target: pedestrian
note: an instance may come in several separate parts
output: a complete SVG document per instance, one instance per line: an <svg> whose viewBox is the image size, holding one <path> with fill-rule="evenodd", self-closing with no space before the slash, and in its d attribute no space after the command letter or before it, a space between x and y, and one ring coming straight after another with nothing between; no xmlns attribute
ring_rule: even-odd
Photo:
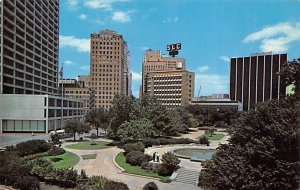
<svg viewBox="0 0 300 190"><path fill-rule="evenodd" d="M155 161L156 157L155 159L156 155L156 152L154 152L153 155L153 162L155 162Z"/></svg>
<svg viewBox="0 0 300 190"><path fill-rule="evenodd" d="M157 151L156 157L157 155L157 160L155 161L160 162L159 159L160 159L159 156L160 156L158 152Z"/></svg>

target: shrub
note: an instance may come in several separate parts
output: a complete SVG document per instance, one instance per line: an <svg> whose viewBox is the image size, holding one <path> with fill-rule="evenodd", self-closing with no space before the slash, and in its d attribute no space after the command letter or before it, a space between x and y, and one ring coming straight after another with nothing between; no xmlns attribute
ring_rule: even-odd
<svg viewBox="0 0 300 190"><path fill-rule="evenodd" d="M145 170L145 171L149 171L150 170L150 166L148 161L143 161L141 165L141 168Z"/></svg>
<svg viewBox="0 0 300 190"><path fill-rule="evenodd" d="M15 181L13 185L14 188L17 188L21 190L36 190L40 189L40 184L38 179L34 177L28 176L21 176L23 177L18 177Z"/></svg>
<svg viewBox="0 0 300 190"><path fill-rule="evenodd" d="M142 141L142 142L146 148L150 147L154 145L160 145L160 144L159 140L151 138L147 138Z"/></svg>
<svg viewBox="0 0 300 190"><path fill-rule="evenodd" d="M53 156L60 155L65 153L65 150L62 148L57 147L53 147L47 151L47 153L49 156Z"/></svg>
<svg viewBox="0 0 300 190"><path fill-rule="evenodd" d="M141 166L142 162L146 159L146 155L143 152L139 151L133 151L129 152L126 156L126 162L134 166Z"/></svg>
<svg viewBox="0 0 300 190"><path fill-rule="evenodd" d="M161 176L168 176L172 175L173 171L170 171L167 167L166 165L162 164L161 164L157 167L156 172Z"/></svg>
<svg viewBox="0 0 300 190"><path fill-rule="evenodd" d="M191 139L187 138L178 138L180 139L176 139L176 144L188 144L196 142L195 141Z"/></svg>
<svg viewBox="0 0 300 190"><path fill-rule="evenodd" d="M125 154L126 154L132 151L137 151L144 152L145 147L143 143L139 142L137 143L129 143L124 145Z"/></svg>
<svg viewBox="0 0 300 190"><path fill-rule="evenodd" d="M64 159L61 158L51 158L50 160L53 162L58 162Z"/></svg>
<svg viewBox="0 0 300 190"><path fill-rule="evenodd" d="M5 149L7 151L16 151L16 148L12 145L8 146L6 146Z"/></svg>
<svg viewBox="0 0 300 190"><path fill-rule="evenodd" d="M170 144L170 143L169 139L165 138L158 138L157 140L159 141L160 145L165 145Z"/></svg>
<svg viewBox="0 0 300 190"><path fill-rule="evenodd" d="M45 141L43 140L28 140L30 141L23 142L16 145L16 149L18 152L20 156L24 156L38 153L47 152L51 147L51 145Z"/></svg>
<svg viewBox="0 0 300 190"><path fill-rule="evenodd" d="M171 175L172 173L178 169L179 169L179 165L180 161L176 156L175 157L172 153L168 152L164 154L163 153L162 160L161 171L163 174L167 174ZM164 171L167 170L168 172Z"/></svg>
<svg viewBox="0 0 300 190"><path fill-rule="evenodd" d="M208 144L209 146L209 141L207 137L205 135L203 136L199 139L199 143L202 144Z"/></svg>
<svg viewBox="0 0 300 190"><path fill-rule="evenodd" d="M105 186L105 185L109 180L106 178L102 176L93 176L89 178L87 178L85 179L80 181L77 186L76 189L81 190L103 190Z"/></svg>
<svg viewBox="0 0 300 190"><path fill-rule="evenodd" d="M158 187L157 186L154 182L150 182L146 184L143 188L143 190L158 190Z"/></svg>
<svg viewBox="0 0 300 190"><path fill-rule="evenodd" d="M27 161L34 160L35 159L44 157L48 155L48 153L46 152L42 152L44 153L40 153L26 156L23 157L23 160Z"/></svg>
<svg viewBox="0 0 300 190"><path fill-rule="evenodd" d="M120 182L110 181L112 180L108 181L109 182L105 183L104 190L129 190L128 186L125 184Z"/></svg>

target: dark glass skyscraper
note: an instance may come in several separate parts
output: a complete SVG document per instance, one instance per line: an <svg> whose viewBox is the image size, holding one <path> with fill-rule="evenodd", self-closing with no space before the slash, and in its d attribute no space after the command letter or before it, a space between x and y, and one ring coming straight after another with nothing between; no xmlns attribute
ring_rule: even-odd
<svg viewBox="0 0 300 190"><path fill-rule="evenodd" d="M246 110L255 109L257 103L267 101L273 99L279 99L281 95L285 95L285 87L280 82L280 77L278 73L282 64L287 61L287 54L272 54L272 52L268 52L266 53L253 54L249 57L243 57L231 58L230 67L230 96L231 100L235 100L239 101L243 103L243 109Z"/></svg>

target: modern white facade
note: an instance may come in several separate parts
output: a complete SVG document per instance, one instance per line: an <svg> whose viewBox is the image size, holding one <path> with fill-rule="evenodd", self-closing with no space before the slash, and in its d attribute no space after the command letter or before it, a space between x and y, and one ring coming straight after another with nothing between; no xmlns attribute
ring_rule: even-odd
<svg viewBox="0 0 300 190"><path fill-rule="evenodd" d="M223 110L230 109L236 111L243 111L243 105L242 103L238 101L232 100L225 94L214 94L210 96L207 96L193 97L191 101L190 100L190 105L199 105L202 110L214 110L212 109L219 110Z"/></svg>
<svg viewBox="0 0 300 190"><path fill-rule="evenodd" d="M79 120L83 118L84 114L83 105L82 101L68 98L63 98L63 108L61 105L61 97L46 95L32 95L4 94L0 94L0 133L11 132L13 133L18 132L34 132L47 133L53 130L62 129L61 125L62 111L63 113L63 123L67 120L71 119L75 119Z"/></svg>

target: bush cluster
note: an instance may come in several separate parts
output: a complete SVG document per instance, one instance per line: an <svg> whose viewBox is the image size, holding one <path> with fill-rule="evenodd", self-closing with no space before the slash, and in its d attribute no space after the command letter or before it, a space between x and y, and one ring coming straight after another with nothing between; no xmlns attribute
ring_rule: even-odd
<svg viewBox="0 0 300 190"><path fill-rule="evenodd" d="M151 156L143 153L144 152L138 151L132 151L126 154L126 162L134 166L141 166L143 162L149 162L152 158Z"/></svg>
<svg viewBox="0 0 300 190"><path fill-rule="evenodd" d="M203 136L199 139L199 143L202 144L207 144L209 147L209 140L208 139L205 135Z"/></svg>
<svg viewBox="0 0 300 190"><path fill-rule="evenodd" d="M39 184L37 179L33 177L27 177L30 176L30 167L27 166L25 160L20 158L15 152L6 151L0 154L0 184L3 184L10 185L14 188L16 188L22 190L33 190L40 189ZM33 183L28 183L31 182Z"/></svg>
<svg viewBox="0 0 300 190"><path fill-rule="evenodd" d="M16 145L16 150L20 156L25 156L33 154L41 153L46 152L51 148L51 145L45 141L43 140L28 140L30 141L23 142Z"/></svg>
<svg viewBox="0 0 300 190"><path fill-rule="evenodd" d="M124 145L125 154L126 154L132 151L139 151L143 153L145 149L145 147L143 143L139 142L135 143L129 143Z"/></svg>
<svg viewBox="0 0 300 190"><path fill-rule="evenodd" d="M125 184L120 182L116 182L108 179L105 177L101 176L97 176L87 177L84 171L85 170L82 170L80 176L79 174L78 183L76 189L81 190L129 190L128 186Z"/></svg>
<svg viewBox="0 0 300 190"><path fill-rule="evenodd" d="M32 169L30 173L34 176L39 177L39 178L44 180L48 183L56 185L67 188L72 188L76 187L77 183L77 171L72 169L55 169L52 165L50 161L40 158L28 162Z"/></svg>
<svg viewBox="0 0 300 190"><path fill-rule="evenodd" d="M151 138L146 138L148 139L144 139L142 142L145 146L146 147L150 147L154 145L160 145L177 144L187 144L194 143L196 142L191 139L187 138L177 138L179 139L171 138L159 138L155 139Z"/></svg>
<svg viewBox="0 0 300 190"><path fill-rule="evenodd" d="M57 147L53 147L47 151L47 153L49 156L53 156L60 155L65 153L65 150L63 148Z"/></svg>
<svg viewBox="0 0 300 190"><path fill-rule="evenodd" d="M154 182L150 182L146 184L143 188L143 190L158 190L158 187L157 186Z"/></svg>
<svg viewBox="0 0 300 190"><path fill-rule="evenodd" d="M162 164L158 167L158 171L157 171L159 175L164 176L168 176L172 175L173 172L179 169L179 165L180 161L176 156L169 152L166 152L162 157Z"/></svg>

